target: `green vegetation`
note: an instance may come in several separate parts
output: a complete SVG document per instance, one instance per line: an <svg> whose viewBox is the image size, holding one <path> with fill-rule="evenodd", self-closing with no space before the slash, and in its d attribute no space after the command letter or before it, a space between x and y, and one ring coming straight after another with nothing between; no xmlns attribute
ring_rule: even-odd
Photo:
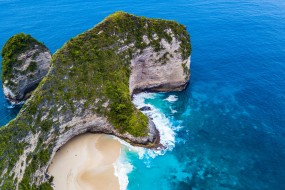
<svg viewBox="0 0 285 190"><path fill-rule="evenodd" d="M88 111L99 116L107 117L109 122L121 133L127 132L136 137L147 135L147 128L148 118L135 108L131 101L128 83L130 75L130 60L136 50L142 50L148 46L152 46L157 52L161 49L159 41L163 38L169 41L173 40L165 30L171 29L177 39L182 42L180 50L183 57L188 58L191 52L190 39L185 27L173 21L168 21L157 19L148 19L120 12L111 15L92 29L71 39L53 55L49 74L43 79L33 94L32 98L26 102L16 119L0 129L0 175L4 175L0 179L0 185L3 181L2 189L14 189L13 184L17 184L17 177L14 181L9 174L26 148L30 146L30 141L24 137L31 135L39 135L35 150L27 156L23 180L19 183L19 189L23 190L30 189L52 189L48 181L37 187L32 183L42 176L32 176L36 171L47 164L58 136L65 132L59 130L60 124L58 120L62 116L66 118L81 117ZM14 48L13 43L25 44L20 39L26 39L24 34L19 34L20 38L15 37L5 45L2 52L5 67L5 74L9 73L8 65L13 62L15 53L24 49L29 48L24 45ZM120 51L120 47L135 43L134 47ZM147 35L150 40L150 45L144 44L143 35ZM162 59L166 59L169 55L165 54ZM53 135L53 140L46 140ZM157 38L152 37L156 34Z"/></svg>
<svg viewBox="0 0 285 190"><path fill-rule="evenodd" d="M37 63L35 61L31 61L29 67L28 65L27 71L34 72L37 68Z"/></svg>
<svg viewBox="0 0 285 190"><path fill-rule="evenodd" d="M36 46L37 44L39 48L44 49L48 49L42 43L34 39L34 38L27 34L21 33L20 33L13 36L7 41L2 50L2 81L8 80L9 83L10 81L9 79L13 77L13 69L15 66L19 66L23 63L21 61L17 59L18 55L25 52L26 51L32 49ZM35 65L33 63L32 66L28 69L32 69L32 70L36 69Z"/></svg>
<svg viewBox="0 0 285 190"><path fill-rule="evenodd" d="M187 63L182 63L183 71L187 76L187 78L190 73L190 71L186 64Z"/></svg>
<svg viewBox="0 0 285 190"><path fill-rule="evenodd" d="M174 56L172 55L168 52L167 52L165 53L164 53L162 57L157 60L157 62L163 64L163 65L166 64L169 59L168 56Z"/></svg>

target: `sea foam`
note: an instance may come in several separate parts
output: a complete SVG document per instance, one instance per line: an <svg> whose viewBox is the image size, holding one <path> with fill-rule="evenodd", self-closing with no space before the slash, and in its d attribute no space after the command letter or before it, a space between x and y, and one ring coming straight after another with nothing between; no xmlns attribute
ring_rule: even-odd
<svg viewBox="0 0 285 190"><path fill-rule="evenodd" d="M133 170L133 166L131 164L128 160L126 155L123 151L130 151L136 153L140 159L147 159L147 160L155 158L156 156L163 155L168 151L170 151L174 148L175 144L175 131L178 127L173 126L170 120L157 108L150 104L146 104L145 101L147 99L156 99L156 93L139 93L141 94L134 95L133 102L138 109L143 108L141 107L147 106L152 109L147 111L141 111L146 115L152 119L154 123L160 134L160 143L166 148L154 149L145 149L147 148L133 146L126 142L116 137L115 138L122 144L121 155L120 157L114 165L115 171L115 175L118 177L120 185L120 190L127 190L128 181L128 174ZM175 102L178 98L174 95L170 95L169 97L165 99L167 101L171 103Z"/></svg>
<svg viewBox="0 0 285 190"><path fill-rule="evenodd" d="M178 97L175 95L170 95L165 99L164 100L169 102L172 103L178 100Z"/></svg>
<svg viewBox="0 0 285 190"><path fill-rule="evenodd" d="M129 182L128 178L128 174L133 170L133 166L128 161L126 158L126 154L125 156L123 153L121 148L121 153L119 159L113 164L115 171L115 176L117 176L119 181L120 186L120 190L126 190Z"/></svg>
<svg viewBox="0 0 285 190"><path fill-rule="evenodd" d="M7 106L8 109L12 109L18 106L22 106L25 102L26 101L22 101L17 103L13 102L9 102Z"/></svg>
<svg viewBox="0 0 285 190"><path fill-rule="evenodd" d="M157 108L150 104L145 104L145 99L154 99L156 95L155 93L139 93L141 94L134 95L133 102L136 106L139 109L145 106L147 106L151 108L151 110L147 111L141 111L145 114L152 119L156 127L160 133L160 142L165 148L166 149L154 150L147 150L147 152L151 157L155 157L155 155L162 155L168 150L172 150L175 144L175 133L173 129L174 127L171 123L169 119ZM170 95L168 98L172 101L179 99L174 95Z"/></svg>

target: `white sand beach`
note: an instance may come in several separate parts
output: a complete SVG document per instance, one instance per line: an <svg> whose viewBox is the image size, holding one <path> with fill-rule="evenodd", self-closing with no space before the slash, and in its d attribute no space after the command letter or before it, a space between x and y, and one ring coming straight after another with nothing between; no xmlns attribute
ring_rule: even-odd
<svg viewBox="0 0 285 190"><path fill-rule="evenodd" d="M120 155L121 144L110 136L102 134L83 134L72 139L58 151L53 159L48 171L50 175L54 176L55 190L120 190L119 180L114 174L115 169L113 164L116 162Z"/></svg>

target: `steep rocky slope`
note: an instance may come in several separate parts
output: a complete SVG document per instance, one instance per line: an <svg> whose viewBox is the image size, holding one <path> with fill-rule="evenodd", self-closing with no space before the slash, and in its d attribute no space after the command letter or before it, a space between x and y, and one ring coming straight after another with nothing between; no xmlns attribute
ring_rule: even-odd
<svg viewBox="0 0 285 190"><path fill-rule="evenodd" d="M4 94L7 99L13 103L17 103L30 97L32 91L36 88L39 83L47 73L50 66L51 54L45 45L39 42L27 34L20 33L11 37L6 43L3 48L2 53L3 60L2 61L2 77Z"/></svg>
<svg viewBox="0 0 285 190"><path fill-rule="evenodd" d="M46 173L48 167L56 151L65 143L76 135L87 132L95 132L113 134L133 144L154 147L159 143L159 134L152 121L135 108L131 101L131 96L134 92L146 90L174 90L181 89L187 84L189 77L189 58L191 53L190 38L184 26L172 21L139 17L122 12L118 12L111 15L93 28L73 38L53 55L49 72L39 85L31 97L25 104L16 119L0 129L0 189L51 189L50 183L51 179Z"/></svg>

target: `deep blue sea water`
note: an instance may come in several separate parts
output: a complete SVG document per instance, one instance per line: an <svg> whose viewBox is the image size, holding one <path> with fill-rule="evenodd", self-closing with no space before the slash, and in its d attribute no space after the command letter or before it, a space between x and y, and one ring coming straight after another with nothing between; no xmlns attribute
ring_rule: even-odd
<svg viewBox="0 0 285 190"><path fill-rule="evenodd" d="M0 0L0 48L8 38L18 32L30 33L34 37L43 42L54 52L72 37L92 27L114 11L121 10L140 15L175 20L186 25L191 35L193 50L191 60L191 83L185 91L162 94L155 94L150 98L145 98L145 103L150 104L158 110L165 117L162 121L175 135L174 145L162 156L151 157L146 155L141 159L136 152L125 150L126 160L134 167L128 175L129 181L128 190L191 190L224 190L228 189L271 190L285 190L285 0L246 0L242 1L224 0L209 0L199 1L195 0L131 1L86 1L64 0L58 1ZM10 108L0 88L0 124L4 125L17 115L19 108ZM172 97L175 101L166 101Z"/></svg>

